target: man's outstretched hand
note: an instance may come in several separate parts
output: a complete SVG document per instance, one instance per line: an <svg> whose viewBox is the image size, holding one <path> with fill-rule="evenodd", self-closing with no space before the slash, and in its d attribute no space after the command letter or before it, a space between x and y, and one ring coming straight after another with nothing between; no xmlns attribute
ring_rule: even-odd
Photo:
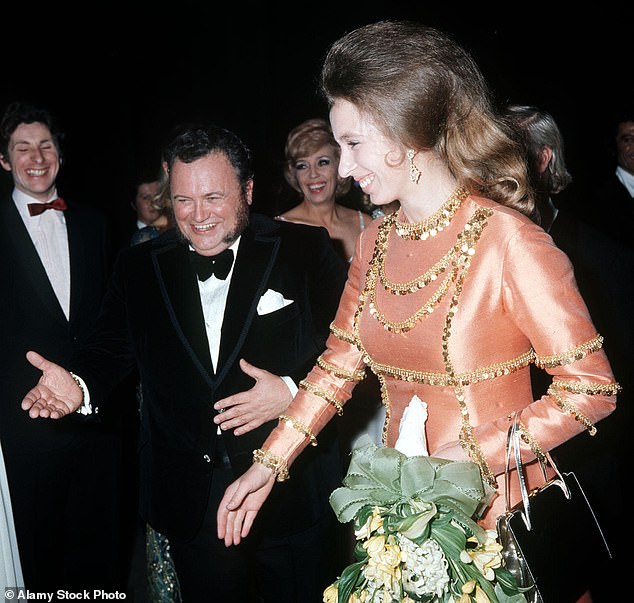
<svg viewBox="0 0 634 603"><path fill-rule="evenodd" d="M21 406L23 410L28 411L31 418L44 418L59 419L79 409L83 400L83 392L70 373L62 367L49 361L38 353L29 350L26 355L27 360L35 367L41 370L42 374L37 384L24 397Z"/></svg>

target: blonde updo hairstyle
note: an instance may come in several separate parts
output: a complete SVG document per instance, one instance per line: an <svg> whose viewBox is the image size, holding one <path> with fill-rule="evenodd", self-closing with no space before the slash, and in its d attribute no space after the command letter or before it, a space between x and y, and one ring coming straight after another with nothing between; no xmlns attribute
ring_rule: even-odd
<svg viewBox="0 0 634 603"><path fill-rule="evenodd" d="M507 123L494 113L487 84L472 57L447 35L437 30L409 21L382 21L353 30L334 43L327 54L321 73L321 89L330 107L339 98L351 102L362 112L370 116L387 137L402 144L404 160L406 149L432 151L444 161L460 186L529 215L533 214L534 204L521 145L514 138Z"/></svg>
<svg viewBox="0 0 634 603"><path fill-rule="evenodd" d="M328 121L322 118L312 118L303 122L291 130L287 137L285 148L284 178L293 189L301 194L301 190L296 175L295 166L298 160L314 154L326 145L331 147L338 166L340 155L340 149L335 140ZM352 179L338 176L335 197L340 197L344 195L350 190Z"/></svg>

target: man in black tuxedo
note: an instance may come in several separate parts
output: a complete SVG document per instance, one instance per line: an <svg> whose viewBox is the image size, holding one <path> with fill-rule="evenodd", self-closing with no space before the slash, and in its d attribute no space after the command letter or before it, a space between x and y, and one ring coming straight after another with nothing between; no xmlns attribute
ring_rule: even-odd
<svg viewBox="0 0 634 603"><path fill-rule="evenodd" d="M79 360L69 365L77 377L33 352L29 360L44 372L39 382L24 398L23 407L33 417L58 418L74 412L89 399L94 411L113 382L137 365L142 386L140 449L142 515L154 529L168 537L184 603L244 601L318 602L338 569L339 529L327 497L342 479L335 424L302 459L292 478L280 486L253 528L257 536L237 547L226 547L216 534L216 509L226 487L251 464L254 451L277 423L292 399L293 391L321 353L344 285L347 267L334 249L325 229L273 220L250 212L254 184L249 151L234 134L218 127L189 126L176 133L164 151L176 229L121 252L94 338ZM203 273L206 267L215 269L213 275Z"/></svg>
<svg viewBox="0 0 634 603"><path fill-rule="evenodd" d="M2 309L0 332L0 436L5 458L22 567L27 588L37 591L90 588L114 589L119 568L117 553L118 524L117 509L120 449L117 433L102 424L86 425L86 418L78 413L63 423L30 420L19 407L25 391L39 374L26 360L25 353L33 346L58 363L69 363L76 348L83 344L94 327L109 271L107 226L105 220L96 210L59 199L55 181L62 163L61 132L49 111L24 103L13 103L7 108L0 124L0 165L12 178L12 185L0 202L0 305Z"/></svg>

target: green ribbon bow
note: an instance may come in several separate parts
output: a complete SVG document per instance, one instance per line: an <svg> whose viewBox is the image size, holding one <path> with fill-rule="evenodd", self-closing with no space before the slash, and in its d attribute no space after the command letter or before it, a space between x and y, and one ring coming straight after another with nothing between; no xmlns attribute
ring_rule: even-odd
<svg viewBox="0 0 634 603"><path fill-rule="evenodd" d="M478 535L482 530L471 518L485 507L492 493L483 483L478 465L470 461L452 461L435 457L421 456L408 457L394 448L378 447L364 436L353 451L348 472L343 481L344 486L337 489L330 495L330 503L340 523L346 523L355 518L362 509L376 506L394 510L395 515L403 516L403 508L408 510L407 524L410 528L408 537L414 538L423 531L426 525L436 515L436 509L445 509L453 512L454 517Z"/></svg>

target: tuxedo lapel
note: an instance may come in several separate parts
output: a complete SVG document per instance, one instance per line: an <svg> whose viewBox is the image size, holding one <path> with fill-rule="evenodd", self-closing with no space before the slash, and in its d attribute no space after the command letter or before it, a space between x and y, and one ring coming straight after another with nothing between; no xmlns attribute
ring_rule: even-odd
<svg viewBox="0 0 634 603"><path fill-rule="evenodd" d="M0 217L6 233L8 245L9 261L14 263L15 270L30 283L44 310L50 314L53 320L67 322L65 315L29 234L16 207L11 199L7 199L3 204L0 210Z"/></svg>
<svg viewBox="0 0 634 603"><path fill-rule="evenodd" d="M187 257L187 249L185 245L175 242L166 247L158 249L154 254L153 259L168 313L182 341L184 347L200 371L208 382L212 385L213 379L213 370L198 286L196 277Z"/></svg>
<svg viewBox="0 0 634 603"><path fill-rule="evenodd" d="M230 367L236 362L244 341L257 310L258 301L263 294L271 272L280 242L279 237L274 235L258 235L249 228L242 235L235 263L227 300L221 333L218 368L218 379L222 379Z"/></svg>

